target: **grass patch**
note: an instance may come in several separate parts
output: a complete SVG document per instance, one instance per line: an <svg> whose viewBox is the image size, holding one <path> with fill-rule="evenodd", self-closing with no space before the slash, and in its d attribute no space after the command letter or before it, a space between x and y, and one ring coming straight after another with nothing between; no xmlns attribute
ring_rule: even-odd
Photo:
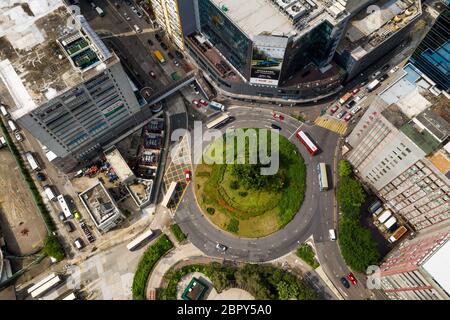
<svg viewBox="0 0 450 320"><path fill-rule="evenodd" d="M318 268L320 265L316 259L315 254L312 247L308 244L304 243L298 248L296 253L298 257L302 259L304 261L314 269Z"/></svg>
<svg viewBox="0 0 450 320"><path fill-rule="evenodd" d="M142 257L137 267L133 280L132 288L133 300L145 300L146 296L145 291L148 278L154 266L161 257L166 254L169 250L173 248L173 244L164 233L154 244L147 248Z"/></svg>
<svg viewBox="0 0 450 320"><path fill-rule="evenodd" d="M181 242L185 240L186 238L186 236L181 229L178 224L175 224L171 225L171 231L173 235L174 235L178 242Z"/></svg>
<svg viewBox="0 0 450 320"><path fill-rule="evenodd" d="M255 175L255 170L247 167L236 171L236 164L200 164L197 168L196 179L197 187L195 191L200 207L209 213L209 219L220 228L235 233L240 236L251 237L260 237L269 235L283 227L291 221L300 208L304 199L306 175L306 167L303 159L295 146L282 136L279 136L280 166L278 172L273 176L261 178ZM221 140L217 139L214 143L225 143ZM235 175L242 174L242 179ZM214 208L214 216L210 215ZM255 181L255 186L252 185L251 181ZM208 149L204 154L210 154ZM270 135L268 141L270 147Z"/></svg>

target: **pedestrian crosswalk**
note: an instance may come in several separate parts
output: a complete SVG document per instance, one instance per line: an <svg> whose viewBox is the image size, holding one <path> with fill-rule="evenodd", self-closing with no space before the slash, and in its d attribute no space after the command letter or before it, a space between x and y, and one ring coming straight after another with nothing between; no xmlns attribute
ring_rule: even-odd
<svg viewBox="0 0 450 320"><path fill-rule="evenodd" d="M321 116L319 117L315 120L315 124L319 126L334 132L340 135L344 135L347 129L347 123L344 122L326 115L325 116Z"/></svg>

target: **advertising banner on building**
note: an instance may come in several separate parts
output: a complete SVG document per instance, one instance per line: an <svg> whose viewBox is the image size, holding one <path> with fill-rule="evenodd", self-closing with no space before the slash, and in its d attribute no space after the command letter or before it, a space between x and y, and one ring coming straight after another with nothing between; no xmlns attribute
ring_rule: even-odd
<svg viewBox="0 0 450 320"><path fill-rule="evenodd" d="M251 68L251 74L250 83L255 84L277 86L279 81L283 61L288 40L287 38L283 37L261 35L257 35L253 40L253 48Z"/></svg>

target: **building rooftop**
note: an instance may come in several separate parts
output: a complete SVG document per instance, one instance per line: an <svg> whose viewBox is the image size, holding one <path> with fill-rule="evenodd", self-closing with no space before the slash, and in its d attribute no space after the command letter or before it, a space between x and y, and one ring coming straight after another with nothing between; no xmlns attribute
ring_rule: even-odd
<svg viewBox="0 0 450 320"><path fill-rule="evenodd" d="M448 295L450 295L450 275L449 271L450 261L450 242L447 238L447 241L437 250L433 253L423 265L423 269L438 283L441 288L445 290Z"/></svg>
<svg viewBox="0 0 450 320"><path fill-rule="evenodd" d="M20 4L11 1L9 5L0 7L0 78L8 89L16 107L12 112L13 118L18 118L56 96L94 75L106 67L106 64L116 61L117 57L111 54L88 24L83 16L72 16L68 11L62 0L25 0ZM75 21L69 29L68 25L71 16Z"/></svg>
<svg viewBox="0 0 450 320"><path fill-rule="evenodd" d="M349 50L355 59L359 59L371 51L393 35L398 31L407 26L418 18L422 12L420 0L381 0L373 3L381 9L373 11L363 10L353 18L348 27L344 38L339 46L339 50ZM356 8L356 3L350 6Z"/></svg>
<svg viewBox="0 0 450 320"><path fill-rule="evenodd" d="M312 27L327 19L333 25L339 22L348 14L345 7L346 5L346 0L248 0L244 1L240 0L211 0L226 15L246 34L251 38L257 35L264 34L269 34L291 36L300 35L306 32Z"/></svg>
<svg viewBox="0 0 450 320"><path fill-rule="evenodd" d="M401 127L400 131L402 132L421 149L428 155L437 149L439 145L439 141L434 138L427 130L424 130L413 121L408 122L408 123Z"/></svg>
<svg viewBox="0 0 450 320"><path fill-rule="evenodd" d="M94 222L98 226L102 223L107 220L111 217L117 214L119 210L116 205L114 201L102 183L99 182L92 187L81 193L79 196Z"/></svg>
<svg viewBox="0 0 450 320"><path fill-rule="evenodd" d="M420 114L413 120L416 124L425 129L432 135L440 142L442 142L447 139L450 135L450 123L448 122L442 117L437 114L430 108L426 110ZM446 111L450 113L449 109Z"/></svg>
<svg viewBox="0 0 450 320"><path fill-rule="evenodd" d="M135 176L134 174L126 162L117 148L113 148L105 153L106 158L110 164L116 174L119 178L121 182L125 182L130 180L134 178Z"/></svg>

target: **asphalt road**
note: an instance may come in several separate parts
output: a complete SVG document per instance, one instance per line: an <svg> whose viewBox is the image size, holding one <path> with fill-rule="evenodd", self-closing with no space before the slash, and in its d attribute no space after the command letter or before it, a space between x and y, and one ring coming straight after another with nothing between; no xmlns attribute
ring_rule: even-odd
<svg viewBox="0 0 450 320"><path fill-rule="evenodd" d="M316 167L319 162L324 162L328 165L330 184L334 182L332 173L334 166L334 160L338 138L336 134L322 128L303 124L287 116L283 121L275 120L268 109L232 107L227 112L237 119L220 130L224 131L228 128L270 128L270 124L276 122L282 129L280 133L296 145L304 159L307 167L307 177L305 199L300 210L289 224L274 234L265 237L252 239L241 238L219 229L209 222L197 205L192 187L189 186L175 216L176 221L187 235L190 241L207 255L242 261L263 262L274 260L296 249L300 244L312 236L319 252L319 260L330 279L347 299L362 299L370 296L370 292L359 284L348 290L343 288L338 279L350 272L342 259L336 242L330 241L328 237L329 228L337 229L337 213L335 209L335 203L334 190L320 192ZM313 158L294 135L300 129L310 134L322 151ZM225 244L229 250L220 253L215 247L217 243ZM205 141L203 148L209 143Z"/></svg>

